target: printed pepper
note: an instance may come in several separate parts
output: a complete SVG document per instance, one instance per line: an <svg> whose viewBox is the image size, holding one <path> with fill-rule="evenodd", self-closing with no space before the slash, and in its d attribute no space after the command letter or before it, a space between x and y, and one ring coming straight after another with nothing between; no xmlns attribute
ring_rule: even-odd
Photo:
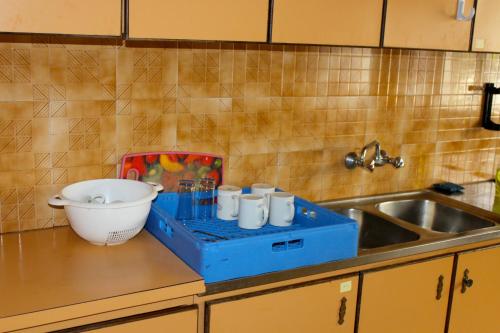
<svg viewBox="0 0 500 333"><path fill-rule="evenodd" d="M163 168L167 171L169 172L176 173L182 171L184 168L184 166L178 162L173 162L167 155L163 154L161 155L160 156L160 163Z"/></svg>
<svg viewBox="0 0 500 333"><path fill-rule="evenodd" d="M213 164L215 168L221 168L222 164L222 160L219 158L215 159L215 160Z"/></svg>

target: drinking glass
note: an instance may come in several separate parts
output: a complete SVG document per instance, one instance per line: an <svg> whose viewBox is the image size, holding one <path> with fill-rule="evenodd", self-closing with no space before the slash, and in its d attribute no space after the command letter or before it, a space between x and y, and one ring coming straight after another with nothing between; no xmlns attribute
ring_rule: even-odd
<svg viewBox="0 0 500 333"><path fill-rule="evenodd" d="M195 210L196 218L202 220L210 220L214 216L215 196L215 180L211 178L202 178L196 180L195 201Z"/></svg>
<svg viewBox="0 0 500 333"><path fill-rule="evenodd" d="M194 194L195 192L195 182L192 180L179 180L177 193L179 198L177 210L176 219L182 221L192 220L194 216L195 198Z"/></svg>

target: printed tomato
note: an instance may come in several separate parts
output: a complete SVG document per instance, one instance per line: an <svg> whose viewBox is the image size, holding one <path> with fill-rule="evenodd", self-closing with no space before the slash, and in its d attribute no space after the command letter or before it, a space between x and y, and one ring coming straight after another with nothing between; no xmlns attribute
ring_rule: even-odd
<svg viewBox="0 0 500 333"><path fill-rule="evenodd" d="M132 167L132 163L131 159L129 159L127 158L124 163L123 166L123 170L122 175L126 176L128 172Z"/></svg>
<svg viewBox="0 0 500 333"><path fill-rule="evenodd" d="M146 157L145 157L148 164L154 164L158 159L158 155L146 155Z"/></svg>
<svg viewBox="0 0 500 333"><path fill-rule="evenodd" d="M219 173L215 170L213 170L209 172L206 177L209 178L210 178L214 179L215 183L215 184L219 184L220 182L220 177Z"/></svg>
<svg viewBox="0 0 500 333"><path fill-rule="evenodd" d="M186 158L185 157L184 164L190 164L196 161L201 159L201 156L193 154L189 154Z"/></svg>
<svg viewBox="0 0 500 333"><path fill-rule="evenodd" d="M167 154L168 158L171 162L178 162L178 158L176 154Z"/></svg>
<svg viewBox="0 0 500 333"><path fill-rule="evenodd" d="M201 164L205 166L210 166L212 163L214 159L214 157L208 156L203 156L201 159Z"/></svg>
<svg viewBox="0 0 500 333"><path fill-rule="evenodd" d="M139 175L143 175L146 171L146 166L143 158L141 157L143 156L134 156L132 159L132 168L134 168L138 171Z"/></svg>

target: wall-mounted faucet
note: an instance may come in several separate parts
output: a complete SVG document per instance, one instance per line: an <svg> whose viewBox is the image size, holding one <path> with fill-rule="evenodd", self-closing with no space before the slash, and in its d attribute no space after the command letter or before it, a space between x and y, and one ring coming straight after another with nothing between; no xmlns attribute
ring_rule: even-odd
<svg viewBox="0 0 500 333"><path fill-rule="evenodd" d="M359 156L357 153L353 152L348 153L345 157L345 166L349 169L353 169L358 166L365 168L372 172L374 171L375 167L379 167L387 164L391 164L396 168L400 168L404 166L404 160L400 157L391 157L383 150L381 150L380 143L375 140L363 147ZM366 161L366 157L367 151L374 147L375 151L374 159L369 162Z"/></svg>

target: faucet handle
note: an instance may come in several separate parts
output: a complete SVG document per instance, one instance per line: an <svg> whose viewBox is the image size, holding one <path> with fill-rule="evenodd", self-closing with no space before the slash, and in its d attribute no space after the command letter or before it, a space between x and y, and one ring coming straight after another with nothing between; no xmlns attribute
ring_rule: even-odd
<svg viewBox="0 0 500 333"><path fill-rule="evenodd" d="M396 168L399 168L404 167L405 163L402 157L398 156L399 157L395 157L392 161L392 165Z"/></svg>
<svg viewBox="0 0 500 333"><path fill-rule="evenodd" d="M345 164L345 166L349 169L353 169L360 165L360 158L355 152L351 152L346 155L344 160Z"/></svg>

